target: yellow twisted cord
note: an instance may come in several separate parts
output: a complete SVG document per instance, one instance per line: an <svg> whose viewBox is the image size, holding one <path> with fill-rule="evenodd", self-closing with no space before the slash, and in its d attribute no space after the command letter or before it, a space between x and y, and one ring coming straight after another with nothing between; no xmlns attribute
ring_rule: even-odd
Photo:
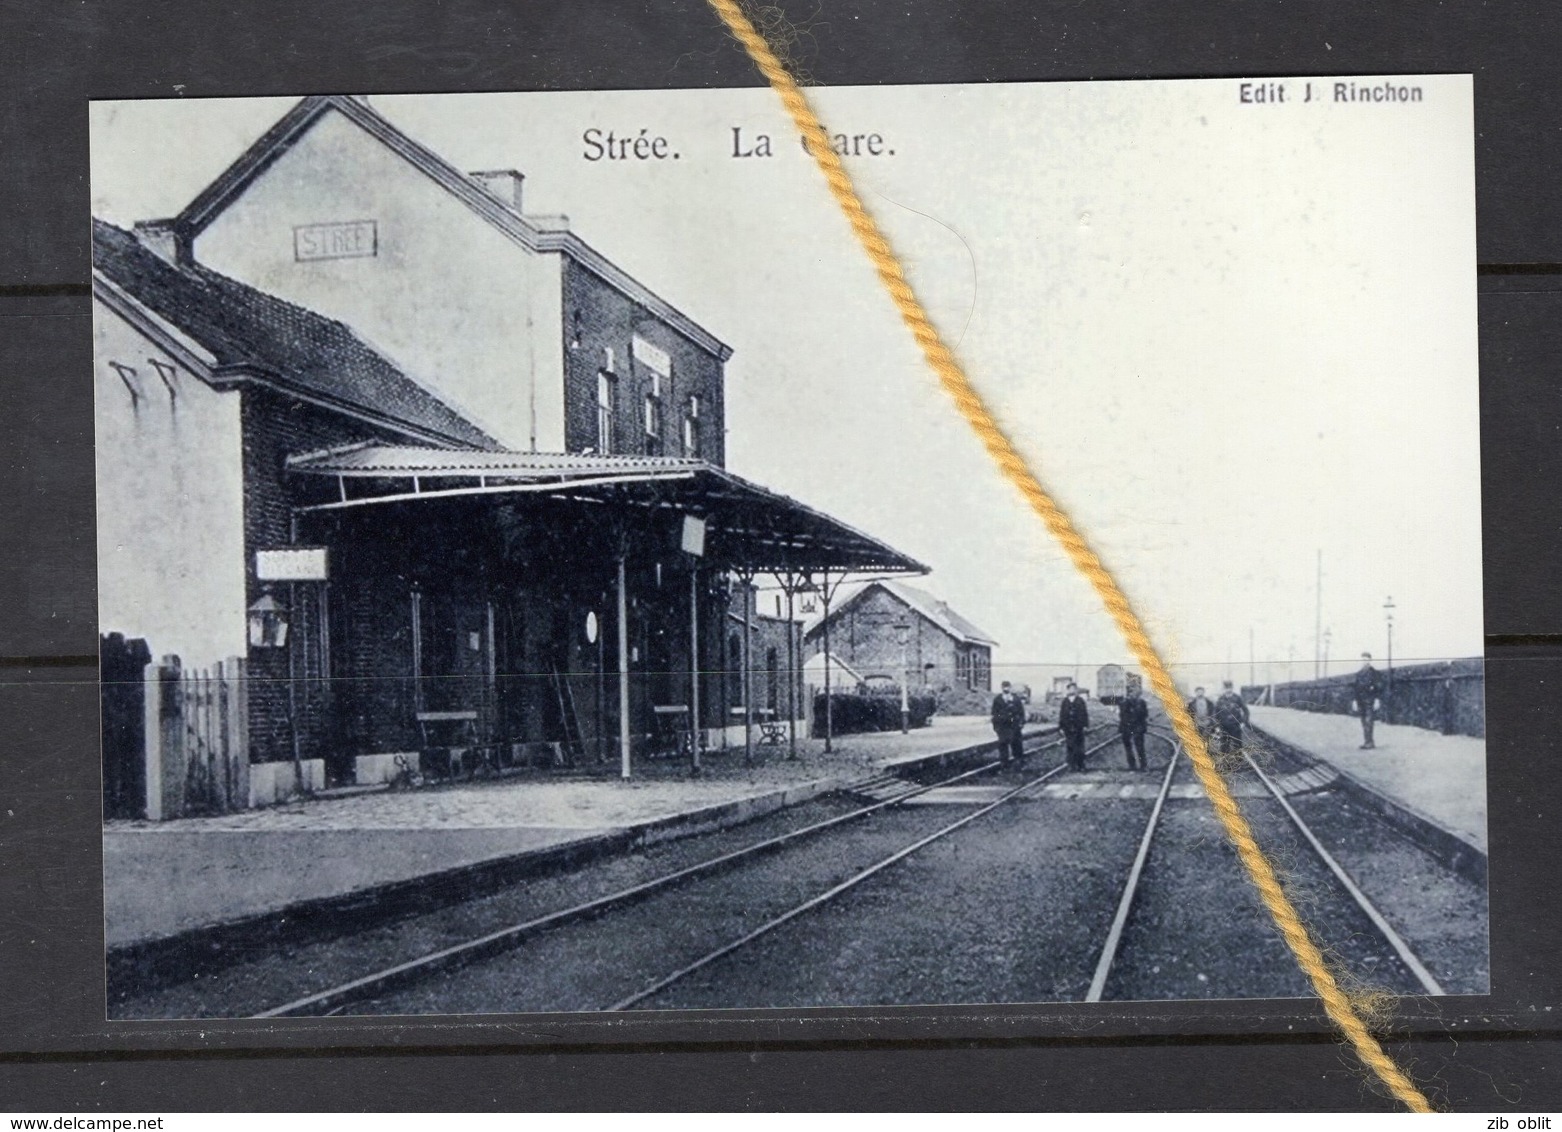
<svg viewBox="0 0 1562 1132"><path fill-rule="evenodd" d="M1216 766L1144 628L1117 582L1056 502L1048 494L995 421L917 299L894 252L855 191L852 182L798 84L734 0L708 0L778 94L823 173L832 192L931 367L1005 475L1015 484L1099 595L1167 711L1226 832L1270 914L1322 1002L1326 1012L1350 1042L1361 1059L1412 1112L1433 1112L1430 1102L1380 1046L1342 989L1286 894Z"/></svg>

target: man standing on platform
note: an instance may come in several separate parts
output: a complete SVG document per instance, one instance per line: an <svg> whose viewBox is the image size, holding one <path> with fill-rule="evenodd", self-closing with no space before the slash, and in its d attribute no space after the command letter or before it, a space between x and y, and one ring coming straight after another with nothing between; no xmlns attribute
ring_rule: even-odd
<svg viewBox="0 0 1562 1132"><path fill-rule="evenodd" d="M1362 655L1362 665L1354 679L1353 688L1353 709L1361 721L1363 740L1360 749L1366 750L1375 749L1374 736L1374 725L1377 714L1381 709L1381 699L1384 689L1384 677L1373 667L1371 654L1365 651Z"/></svg>
<svg viewBox="0 0 1562 1132"><path fill-rule="evenodd" d="M994 698L991 710L992 725L998 739L998 753L1001 764L1016 761L1023 757L1022 732L1026 717L1025 703L1012 689L1011 682L1003 681L999 695Z"/></svg>
<svg viewBox="0 0 1562 1132"><path fill-rule="evenodd" d="M1148 706L1137 683L1131 682L1119 704L1119 730L1129 770L1146 770L1145 740L1148 723Z"/></svg>
<svg viewBox="0 0 1562 1132"><path fill-rule="evenodd" d="M1076 684L1070 682L1059 710L1059 727L1065 738L1068 767L1073 770L1085 770L1085 734L1089 727L1089 715L1087 706Z"/></svg>
<svg viewBox="0 0 1562 1132"><path fill-rule="evenodd" d="M1234 690L1232 681L1223 681L1223 689L1215 707L1215 720L1219 733L1221 754L1234 754L1241 749L1243 731L1250 721L1250 712L1241 695Z"/></svg>

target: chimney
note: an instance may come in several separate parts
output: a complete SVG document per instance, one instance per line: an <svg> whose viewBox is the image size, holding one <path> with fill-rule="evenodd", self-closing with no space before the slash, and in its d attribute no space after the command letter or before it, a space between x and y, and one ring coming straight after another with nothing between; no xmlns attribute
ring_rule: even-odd
<svg viewBox="0 0 1562 1132"><path fill-rule="evenodd" d="M178 231L174 220L170 219L137 221L133 226L133 234L141 245L169 264L178 267L188 263L189 259L187 243Z"/></svg>
<svg viewBox="0 0 1562 1132"><path fill-rule="evenodd" d="M479 171L468 174L471 178L506 205L518 214L522 212L522 186L525 176L512 168L499 170Z"/></svg>

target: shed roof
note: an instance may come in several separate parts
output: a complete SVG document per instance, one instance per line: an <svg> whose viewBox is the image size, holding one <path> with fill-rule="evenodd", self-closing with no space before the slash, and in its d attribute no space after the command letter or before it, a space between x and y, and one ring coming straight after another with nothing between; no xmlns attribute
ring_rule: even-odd
<svg viewBox="0 0 1562 1132"><path fill-rule="evenodd" d="M945 602L916 586L894 579L883 579L869 583L831 610L830 617L833 620L841 616L876 587L880 587L945 633L961 642L995 646L998 642L993 637L961 615ZM809 636L817 634L822 619L807 630Z"/></svg>
<svg viewBox="0 0 1562 1132"><path fill-rule="evenodd" d="M383 421L428 441L492 448L498 443L364 342L347 326L194 263L175 266L146 248L133 234L95 218L93 222L93 258L95 274L211 353L214 377L259 377L280 388Z"/></svg>
<svg viewBox="0 0 1562 1132"><path fill-rule="evenodd" d="M297 455L287 462L292 474L338 479L339 498L303 507L305 511L326 512L372 507L430 507L446 501L490 495L512 498L529 494L563 502L610 503L646 511L681 511L707 520L705 558L723 568L769 572L857 571L927 573L927 566L837 519L703 461L693 458L491 451L476 452L371 444Z"/></svg>

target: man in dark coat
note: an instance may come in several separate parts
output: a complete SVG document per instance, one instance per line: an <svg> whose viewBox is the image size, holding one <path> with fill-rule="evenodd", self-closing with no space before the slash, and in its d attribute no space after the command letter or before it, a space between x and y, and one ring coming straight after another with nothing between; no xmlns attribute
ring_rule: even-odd
<svg viewBox="0 0 1562 1132"><path fill-rule="evenodd" d="M1204 687L1200 686L1195 689L1195 696L1186 703L1187 710L1201 736L1207 743L1214 725L1214 702L1206 696Z"/></svg>
<svg viewBox="0 0 1562 1132"><path fill-rule="evenodd" d="M1363 739L1360 749L1366 750L1375 749L1374 736L1374 725L1376 717L1381 708L1381 700L1384 690L1384 680L1382 674L1373 667L1371 653L1363 653L1361 667L1353 681L1353 707L1361 722Z"/></svg>
<svg viewBox="0 0 1562 1132"><path fill-rule="evenodd" d="M1244 700L1234 689L1232 681L1224 681L1222 694L1215 704L1215 720L1218 731L1220 753L1231 754L1240 751L1243 731L1250 721L1250 712Z"/></svg>
<svg viewBox="0 0 1562 1132"><path fill-rule="evenodd" d="M1130 684L1126 693L1119 703L1119 730L1127 761L1128 770L1146 770L1145 740L1148 723L1148 707L1137 685Z"/></svg>
<svg viewBox="0 0 1562 1132"><path fill-rule="evenodd" d="M998 750L1000 761L1006 763L1023 757L1022 731L1026 718L1026 707L1023 699L1014 692L1010 682L1004 680L999 694L993 699L991 711L992 725L998 739Z"/></svg>
<svg viewBox="0 0 1562 1132"><path fill-rule="evenodd" d="M1065 697L1060 706L1058 725L1065 738L1067 764L1071 770L1085 770L1085 734L1089 727L1089 715L1087 706L1076 684L1069 683Z"/></svg>

